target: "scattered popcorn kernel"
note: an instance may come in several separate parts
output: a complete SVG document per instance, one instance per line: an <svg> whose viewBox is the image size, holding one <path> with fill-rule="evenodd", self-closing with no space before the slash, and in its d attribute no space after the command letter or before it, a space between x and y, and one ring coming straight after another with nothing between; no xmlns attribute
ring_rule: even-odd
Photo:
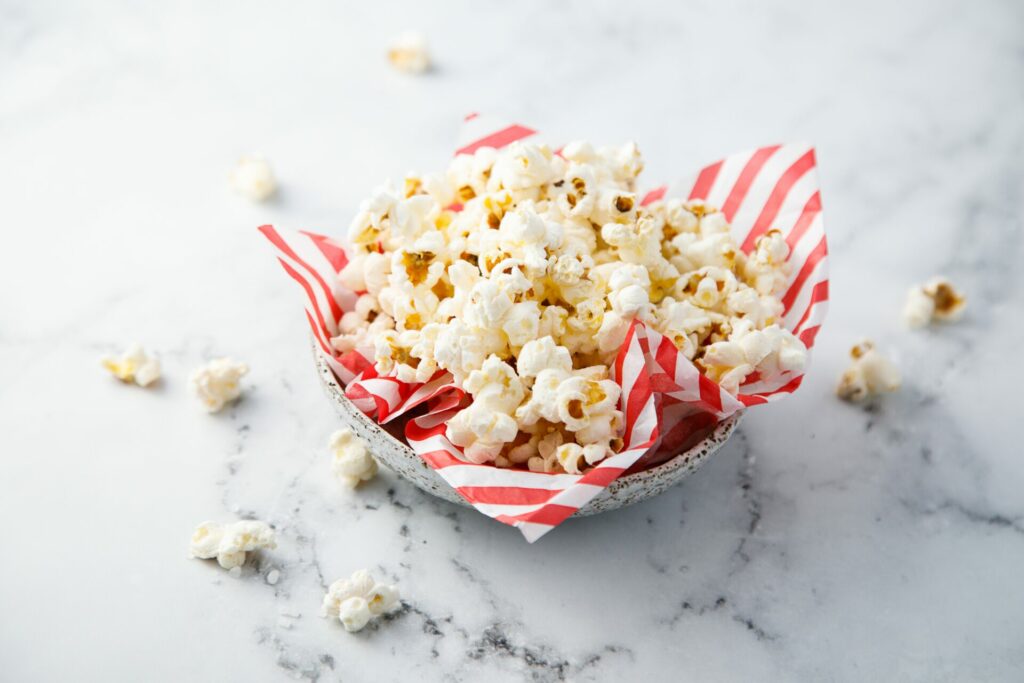
<svg viewBox="0 0 1024 683"><path fill-rule="evenodd" d="M377 583L366 570L357 570L350 578L337 580L330 586L323 600L323 615L338 619L347 631L354 632L361 630L372 619L397 609L401 604L397 586Z"/></svg>
<svg viewBox="0 0 1024 683"><path fill-rule="evenodd" d="M350 488L355 488L362 482L372 479L378 471L377 463L370 454L364 442L349 429L340 429L332 434L330 438L330 447L334 455L333 468L338 477Z"/></svg>
<svg viewBox="0 0 1024 683"><path fill-rule="evenodd" d="M277 190L277 183L269 163L261 156L255 155L242 157L230 174L230 181L233 188L237 193L252 201L259 202L265 201L275 194Z"/></svg>
<svg viewBox="0 0 1024 683"><path fill-rule="evenodd" d="M387 54L389 62L398 70L406 73L417 74L423 73L429 69L431 64L425 36L415 31L408 31L397 36L390 46Z"/></svg>
<svg viewBox="0 0 1024 683"><path fill-rule="evenodd" d="M133 383L145 387L155 382L160 377L161 367L159 360L147 354L140 344L131 344L126 351L119 356L106 356L101 361L102 365L118 379L127 383Z"/></svg>
<svg viewBox="0 0 1024 683"><path fill-rule="evenodd" d="M272 549L276 547L276 543L274 530L264 522L253 520L244 520L224 525L208 521L197 526L191 538L190 547L190 557L201 559L216 558L221 567L231 570L240 568L244 563L249 552L265 548Z"/></svg>
<svg viewBox="0 0 1024 683"><path fill-rule="evenodd" d="M837 395L842 399L854 402L860 402L878 394L895 392L901 385L901 377L899 371L894 364L875 350L873 342L865 340L852 347L850 354L852 359L850 367L842 374L837 390Z"/></svg>
<svg viewBox="0 0 1024 683"><path fill-rule="evenodd" d="M904 310L904 319L908 326L915 329L923 327L935 320L943 322L950 322L959 319L962 315L966 305L966 299L961 293L957 291L948 279L941 277L934 277L923 285L912 288L908 293L907 301Z"/></svg>
<svg viewBox="0 0 1024 683"><path fill-rule="evenodd" d="M225 405L238 399L241 393L240 381L241 377L248 373L249 368L246 364L237 362L229 358L220 358L211 361L195 370L190 378L190 387L192 391L200 400L207 411L213 413L220 411Z"/></svg>

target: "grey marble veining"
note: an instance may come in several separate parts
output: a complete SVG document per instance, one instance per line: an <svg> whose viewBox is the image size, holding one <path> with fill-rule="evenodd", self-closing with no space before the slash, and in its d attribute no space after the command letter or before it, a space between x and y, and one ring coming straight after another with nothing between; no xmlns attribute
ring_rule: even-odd
<svg viewBox="0 0 1024 683"><path fill-rule="evenodd" d="M1017 432L1024 244L1024 9L1015 2L609 4L605 3L306 4L293 7L219 3L33 2L0 2L0 199L3 247L0 272L0 677L12 680L655 680L1016 681L1024 671L1024 606L1019 579L1024 557L1024 464ZM297 294L253 228L263 222L339 233L373 182L412 168L431 169L447 158L461 113L495 111L563 135L640 143L652 183L735 150L783 140L808 139L817 144L831 254L832 306L806 383L791 400L749 412L734 437L694 475L655 499L624 510L571 521L531 546L514 530L427 495L387 472L353 495L333 480L325 440L339 422L317 384ZM401 586L403 608L356 636L317 615L326 584L362 566ZM264 518L279 531L279 548L252 558L237 580L211 563L186 560L187 538L197 521ZM839 403L831 394L851 342L866 334L899 361L905 389L865 408ZM971 303L962 323L911 333L898 320L906 287L939 272L966 289ZM224 353L252 367L243 401L218 416L206 416L186 393L186 375L201 361ZM105 378L95 359L134 339L161 353L166 378L149 392ZM282 182L281 195L266 205L250 205L229 192L225 176L238 155L266 153ZM391 72L382 56L386 41L407 25L427 32L439 68L419 80Z"/></svg>

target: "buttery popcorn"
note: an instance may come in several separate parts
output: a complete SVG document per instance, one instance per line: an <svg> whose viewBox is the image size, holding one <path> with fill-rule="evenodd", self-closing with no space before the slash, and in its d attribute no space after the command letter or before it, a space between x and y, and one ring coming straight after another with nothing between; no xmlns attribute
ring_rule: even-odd
<svg viewBox="0 0 1024 683"><path fill-rule="evenodd" d="M266 548L271 549L276 548L275 534L273 529L263 521L244 520L224 525L210 521L204 522L197 526L191 538L190 549L190 557L204 559L216 558L221 567L231 570L239 568L244 564L248 552Z"/></svg>
<svg viewBox="0 0 1024 683"><path fill-rule="evenodd" d="M240 380L249 370L247 365L228 358L220 358L211 361L195 370L190 377L190 388L208 412L213 413L220 411L225 405L238 399L241 393Z"/></svg>
<svg viewBox="0 0 1024 683"><path fill-rule="evenodd" d="M371 619L395 610L400 606L400 595L396 586L379 583L365 570L358 570L346 579L340 579L331 584L324 598L322 607L324 616L337 618L348 632L357 632L368 624Z"/></svg>
<svg viewBox="0 0 1024 683"><path fill-rule="evenodd" d="M455 157L443 174L408 175L399 187L384 184L362 204L348 231L350 260L338 282L358 295L354 309L344 315L332 343L339 351L357 350L374 359L377 372L408 382L425 382L445 371L473 400L449 420L447 434L469 461L543 472L582 473L623 448L620 388L608 371L635 320L668 337L703 373L734 394L748 381L778 382L802 370L807 355L803 343L783 327L781 297L790 280L789 247L780 231L768 229L745 255L735 242L724 214L701 201L667 200L641 206L635 184L644 164L635 145L599 148L583 141L568 144L557 154L544 145L517 142L501 150L485 148ZM353 619L363 612L353 604Z"/></svg>
<svg viewBox="0 0 1024 683"><path fill-rule="evenodd" d="M861 402L877 394L894 392L901 387L901 375L895 365L877 351L870 340L863 340L851 348L850 355L852 359L851 365L841 376L837 390L837 394L841 399L853 402Z"/></svg>
<svg viewBox="0 0 1024 683"><path fill-rule="evenodd" d="M159 379L161 371L160 361L155 357L148 355L140 344L135 343L129 346L127 350L119 356L106 356L101 359L101 364L118 379L126 383L134 383L145 388Z"/></svg>
<svg viewBox="0 0 1024 683"><path fill-rule="evenodd" d="M419 74L428 70L430 66L430 60L425 37L421 34L413 31L408 31L399 35L392 43L388 50L387 55L389 61L393 67L400 71L413 74Z"/></svg>
<svg viewBox="0 0 1024 683"><path fill-rule="evenodd" d="M262 156L243 156L231 172L229 177L231 185L236 192L252 201L259 202L265 201L275 194L277 190L277 183L269 163Z"/></svg>
<svg viewBox="0 0 1024 683"><path fill-rule="evenodd" d="M330 447L334 455L333 468L338 477L349 487L354 489L362 482L370 480L376 475L378 468L377 463L370 454L364 442L349 429L340 429L332 434L330 438Z"/></svg>
<svg viewBox="0 0 1024 683"><path fill-rule="evenodd" d="M945 322L955 321L961 317L966 305L966 298L958 291L954 287L948 279L936 276L921 286L916 286L909 290L904 311L904 319L908 326L915 329L923 327L935 320Z"/></svg>

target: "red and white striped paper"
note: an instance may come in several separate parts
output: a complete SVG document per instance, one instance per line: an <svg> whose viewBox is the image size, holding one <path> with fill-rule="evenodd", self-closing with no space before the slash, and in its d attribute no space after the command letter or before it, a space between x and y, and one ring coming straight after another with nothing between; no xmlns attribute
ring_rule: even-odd
<svg viewBox="0 0 1024 683"><path fill-rule="evenodd" d="M534 541L573 514L642 457L684 442L696 425L705 426L745 408L785 397L800 386L803 374L788 374L766 382L752 376L735 397L702 375L666 337L634 321L612 369L612 376L622 387L621 407L625 417L624 449L583 475L537 473L469 463L446 435L447 421L471 399L442 371L425 384L409 384L375 373L370 348L337 355L329 344L342 313L353 305L356 295L338 284L336 275L347 262L343 246L327 237L307 232L280 232L270 225L259 228L276 248L281 265L306 293L306 317L321 352L346 388L346 395L366 413L382 424L423 405L425 413L406 422L405 435L411 447L474 507L486 515L519 528L528 541ZM785 308L784 325L811 348L825 316L828 297L827 256L814 149L804 143L768 146L730 156L672 184L647 191L643 204L665 198L702 199L723 211L739 244L749 253L758 237L773 227L783 232L791 249L791 276L782 300ZM481 147L501 148L521 139L539 140L539 133L527 127L473 114L467 117L455 153L471 153Z"/></svg>

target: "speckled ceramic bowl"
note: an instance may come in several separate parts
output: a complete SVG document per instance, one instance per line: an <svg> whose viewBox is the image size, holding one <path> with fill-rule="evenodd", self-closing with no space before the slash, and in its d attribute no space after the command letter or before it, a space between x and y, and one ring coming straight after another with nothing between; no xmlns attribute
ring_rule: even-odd
<svg viewBox="0 0 1024 683"><path fill-rule="evenodd" d="M344 396L343 389L331 369L318 353L314 342L313 353L321 382L327 394L341 417L354 432L368 443L376 459L424 491L454 503L469 506L467 502L416 454L409 446L386 429L368 417ZM710 434L691 448L654 467L620 477L578 511L574 516L590 515L630 505L658 495L696 470L708 457L722 446L736 428L742 415L738 413L718 424Z"/></svg>

